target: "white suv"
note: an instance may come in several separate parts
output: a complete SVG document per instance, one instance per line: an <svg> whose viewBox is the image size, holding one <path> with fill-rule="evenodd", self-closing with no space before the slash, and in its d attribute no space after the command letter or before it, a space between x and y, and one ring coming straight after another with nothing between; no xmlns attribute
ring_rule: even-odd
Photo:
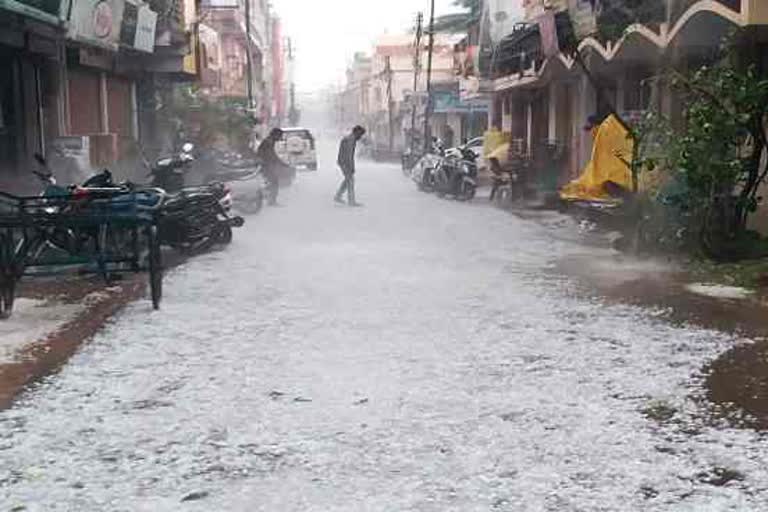
<svg viewBox="0 0 768 512"><path fill-rule="evenodd" d="M282 140L278 141L275 147L278 156L284 161L295 168L316 171L318 166L317 160L315 139L309 130L302 128L282 128L284 134Z"/></svg>

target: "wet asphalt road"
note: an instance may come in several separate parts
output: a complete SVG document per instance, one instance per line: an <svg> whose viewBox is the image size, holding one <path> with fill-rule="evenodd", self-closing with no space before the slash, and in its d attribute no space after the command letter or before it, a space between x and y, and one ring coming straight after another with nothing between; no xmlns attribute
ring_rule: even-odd
<svg viewBox="0 0 768 512"><path fill-rule="evenodd" d="M768 444L759 434L710 423L703 412L699 367L739 340L712 331L669 325L657 311L603 303L551 269L560 258L594 251L553 236L539 225L482 205L445 201L417 192L395 165L359 164L359 199L366 207L354 209L332 204L338 173L328 167L304 176L280 199L284 205L249 220L230 248L191 261L168 276L163 310L152 313L145 301L130 306L58 374L31 392L13 409L0 413L0 511L521 511L708 510L759 511L768 509Z"/></svg>

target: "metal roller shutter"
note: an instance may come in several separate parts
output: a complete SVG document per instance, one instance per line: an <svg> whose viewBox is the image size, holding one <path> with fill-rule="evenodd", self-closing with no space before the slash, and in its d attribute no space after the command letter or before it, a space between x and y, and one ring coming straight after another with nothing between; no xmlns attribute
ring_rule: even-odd
<svg viewBox="0 0 768 512"><path fill-rule="evenodd" d="M100 77L99 73L80 69L70 69L68 73L69 87L69 105L71 134L76 135L88 135L102 133L100 120L101 98Z"/></svg>

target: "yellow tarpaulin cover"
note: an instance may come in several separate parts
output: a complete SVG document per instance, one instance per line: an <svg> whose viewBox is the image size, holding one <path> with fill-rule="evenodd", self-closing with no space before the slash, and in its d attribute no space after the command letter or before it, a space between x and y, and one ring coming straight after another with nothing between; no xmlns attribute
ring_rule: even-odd
<svg viewBox="0 0 768 512"><path fill-rule="evenodd" d="M486 155L486 159L497 159L499 163L503 166L508 160L509 151L510 147L510 143L506 142L496 147L496 148Z"/></svg>
<svg viewBox="0 0 768 512"><path fill-rule="evenodd" d="M611 115L598 127L594 142L591 159L578 179L563 187L560 194L563 199L570 200L604 201L614 199L606 191L604 186L606 182L610 181L628 190L632 189L631 169L622 159L627 162L631 161L634 143L628 132L613 114Z"/></svg>
<svg viewBox="0 0 768 512"><path fill-rule="evenodd" d="M505 134L494 128L492 128L485 132L484 137L484 144L483 153L486 157L488 155L500 146L507 142L509 138L508 134Z"/></svg>

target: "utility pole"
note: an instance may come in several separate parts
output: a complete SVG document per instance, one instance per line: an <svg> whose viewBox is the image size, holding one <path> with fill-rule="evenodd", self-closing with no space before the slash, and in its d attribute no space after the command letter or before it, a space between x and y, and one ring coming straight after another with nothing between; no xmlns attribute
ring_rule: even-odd
<svg viewBox="0 0 768 512"><path fill-rule="evenodd" d="M426 154L429 150L431 142L430 129L430 119L432 107L432 87L431 80L434 43L435 0L431 0L431 9L428 34L429 38L428 49L427 76L427 96L425 109L424 130L424 151Z"/></svg>
<svg viewBox="0 0 768 512"><path fill-rule="evenodd" d="M415 52L413 65L414 69L412 96L411 130L410 149L410 154L413 155L415 151L415 137L417 110L418 105L417 100L418 78L419 78L421 63L421 41L423 33L423 13L419 12L417 18L415 36Z"/></svg>
<svg viewBox="0 0 768 512"><path fill-rule="evenodd" d="M247 87L248 109L253 111L254 107L253 78L253 73L252 51L251 46L252 42L251 37L251 0L244 0L245 6L246 44L247 76Z"/></svg>
<svg viewBox="0 0 768 512"><path fill-rule="evenodd" d="M391 155L394 148L394 127L393 112L394 106L392 86L392 78L393 71L391 67L391 56L385 56L385 71L387 82L388 119L388 149Z"/></svg>
<svg viewBox="0 0 768 512"><path fill-rule="evenodd" d="M292 39L288 37L287 41L288 53L288 67L290 74L289 98L290 104L288 115L289 122L292 126L296 126L299 122L300 118L300 114L296 104L294 73L294 51Z"/></svg>

